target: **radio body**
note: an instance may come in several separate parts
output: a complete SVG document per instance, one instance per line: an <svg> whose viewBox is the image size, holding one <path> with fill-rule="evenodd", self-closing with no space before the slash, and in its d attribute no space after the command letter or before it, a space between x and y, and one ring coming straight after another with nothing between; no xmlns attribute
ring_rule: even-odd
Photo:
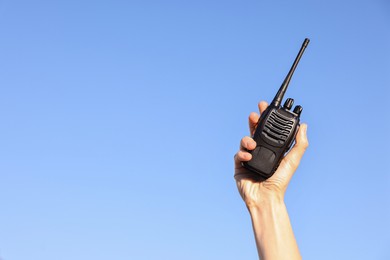
<svg viewBox="0 0 390 260"><path fill-rule="evenodd" d="M252 155L252 159L247 162L243 162L242 165L249 170L259 175L262 179L266 179L272 176L278 167L285 154L291 147L294 141L299 128L300 120L300 116L302 111L302 107L298 105L291 111L294 101L291 97L286 100L283 106L281 106L281 102L287 89L289 83L297 65L304 51L310 40L306 38L303 43L301 48L290 70L276 95L271 103L261 115L256 128L253 138L257 144L255 150L249 151Z"/></svg>

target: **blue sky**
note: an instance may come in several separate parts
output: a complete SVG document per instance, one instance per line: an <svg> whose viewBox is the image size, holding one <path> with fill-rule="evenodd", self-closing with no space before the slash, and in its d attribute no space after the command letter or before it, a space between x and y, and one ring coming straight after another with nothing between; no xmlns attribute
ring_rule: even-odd
<svg viewBox="0 0 390 260"><path fill-rule="evenodd" d="M286 193L286 203L302 255L306 259L390 259L390 220L389 134L390 38L390 5L388 1L203 1L73 1L44 1L2 0L0 4L0 254L1 260L123 259L256 259L257 255L248 213L236 190L233 178L233 157L241 138L247 134L247 117L260 100L270 101L286 75L305 37L312 39L298 67L285 97L293 97L304 109L301 119L308 124L310 146Z"/></svg>

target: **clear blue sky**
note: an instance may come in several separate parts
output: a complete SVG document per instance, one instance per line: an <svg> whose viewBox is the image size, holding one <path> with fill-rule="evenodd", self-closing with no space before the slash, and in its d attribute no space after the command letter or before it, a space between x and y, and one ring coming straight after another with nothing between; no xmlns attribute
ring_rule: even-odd
<svg viewBox="0 0 390 260"><path fill-rule="evenodd" d="M0 9L0 258L4 260L166 259L173 260L257 259L257 255L248 213L236 190L233 178L233 157L240 139L247 134L247 117L261 99L270 101L280 85L305 37L312 39L286 94L304 107L302 121L308 123L310 147L290 185L286 200L293 227L304 259L390 259L390 169L389 165L390 35L390 2L385 0L347 1L261 1L217 0L177 1L171 0L95 1L1 0Z"/></svg>

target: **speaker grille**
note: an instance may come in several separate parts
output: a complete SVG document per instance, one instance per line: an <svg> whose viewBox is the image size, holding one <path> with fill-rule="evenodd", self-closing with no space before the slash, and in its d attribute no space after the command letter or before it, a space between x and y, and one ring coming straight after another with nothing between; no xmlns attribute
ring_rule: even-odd
<svg viewBox="0 0 390 260"><path fill-rule="evenodd" d="M286 119L277 113L276 114L273 110L270 115L265 125L263 134L269 138L272 139L280 144L284 143L287 139L292 129L294 122Z"/></svg>

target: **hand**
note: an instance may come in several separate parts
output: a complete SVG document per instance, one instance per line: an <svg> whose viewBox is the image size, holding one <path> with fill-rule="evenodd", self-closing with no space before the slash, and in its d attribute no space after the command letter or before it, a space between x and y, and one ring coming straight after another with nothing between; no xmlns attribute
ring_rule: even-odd
<svg viewBox="0 0 390 260"><path fill-rule="evenodd" d="M283 159L275 173L268 179L261 181L258 175L249 171L240 164L242 162L251 160L252 155L245 150L254 150L257 144L252 138L247 136L241 139L241 143L239 151L236 154L234 158L235 166L235 173L234 175L239 192L248 208L259 207L265 201L271 199L283 200L285 192L290 181L299 164L302 157L308 145L307 134L306 136L307 124L301 124L299 128L294 146ZM260 117L258 113L252 112L249 117L249 128L251 136L253 136L257 126L258 121ZM269 105L263 101L258 104L260 113L264 112Z"/></svg>

